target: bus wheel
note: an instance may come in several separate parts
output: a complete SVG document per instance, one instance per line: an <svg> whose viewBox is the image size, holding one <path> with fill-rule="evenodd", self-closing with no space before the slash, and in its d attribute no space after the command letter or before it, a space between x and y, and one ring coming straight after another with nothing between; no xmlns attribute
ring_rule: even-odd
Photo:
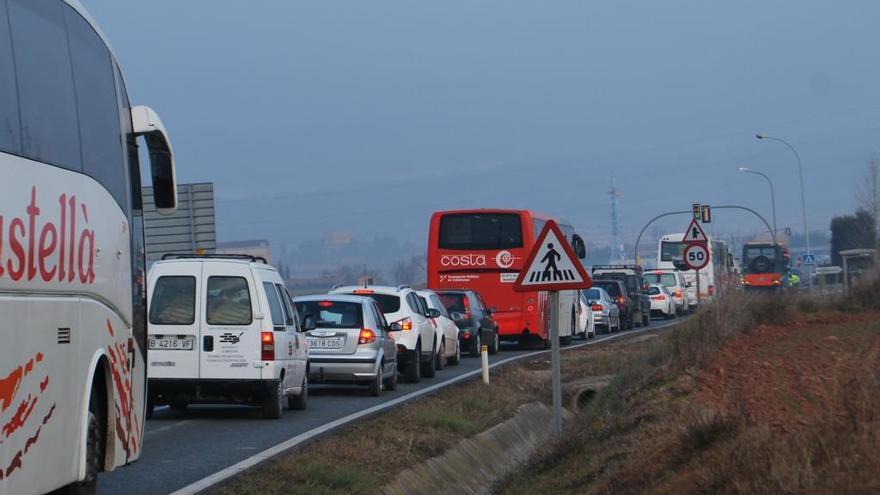
<svg viewBox="0 0 880 495"><path fill-rule="evenodd" d="M100 394L97 386L93 384L89 405L87 429L86 476L83 481L72 483L56 492L63 495L93 495L97 493L97 477L102 468L105 450L106 419L102 413L99 403Z"/></svg>

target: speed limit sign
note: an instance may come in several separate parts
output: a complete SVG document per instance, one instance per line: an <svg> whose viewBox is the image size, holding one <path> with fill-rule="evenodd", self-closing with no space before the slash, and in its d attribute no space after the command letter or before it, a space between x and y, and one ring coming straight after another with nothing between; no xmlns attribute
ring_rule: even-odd
<svg viewBox="0 0 880 495"><path fill-rule="evenodd" d="M690 244L685 248L683 255L685 264L692 270L699 270L705 267L709 263L710 255L705 245L701 244Z"/></svg>

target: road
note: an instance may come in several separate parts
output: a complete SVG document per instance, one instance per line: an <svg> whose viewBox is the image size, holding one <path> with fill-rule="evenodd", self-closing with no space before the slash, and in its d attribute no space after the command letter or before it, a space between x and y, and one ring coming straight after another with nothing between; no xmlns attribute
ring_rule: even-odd
<svg viewBox="0 0 880 495"><path fill-rule="evenodd" d="M266 451L285 441L294 445L299 441L294 438L317 429L372 407L393 406L425 391L463 380L468 373L476 374L480 367L480 359L465 357L459 366L449 366L432 379L424 379L418 384L400 383L397 390L375 397L369 396L365 387L311 387L307 411L286 411L281 420L262 420L260 409L241 406L222 406L206 405L192 406L185 412L173 412L165 408L157 409L153 419L146 422L143 455L138 462L99 477L99 494L135 494L195 493L198 488L230 474L230 467L245 460L253 463L269 456ZM588 345L640 332L667 328L684 320L679 319L669 322L654 321L650 328L600 336L585 343L577 340L562 350ZM499 354L490 357L490 366L545 352L505 346Z"/></svg>

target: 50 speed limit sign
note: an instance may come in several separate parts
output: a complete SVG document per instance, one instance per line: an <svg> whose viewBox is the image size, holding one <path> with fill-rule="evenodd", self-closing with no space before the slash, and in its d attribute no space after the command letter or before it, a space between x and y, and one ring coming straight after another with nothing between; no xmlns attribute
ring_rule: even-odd
<svg viewBox="0 0 880 495"><path fill-rule="evenodd" d="M685 248L683 255L685 264L692 270L699 270L705 267L709 263L710 255L705 245L701 244L690 244Z"/></svg>

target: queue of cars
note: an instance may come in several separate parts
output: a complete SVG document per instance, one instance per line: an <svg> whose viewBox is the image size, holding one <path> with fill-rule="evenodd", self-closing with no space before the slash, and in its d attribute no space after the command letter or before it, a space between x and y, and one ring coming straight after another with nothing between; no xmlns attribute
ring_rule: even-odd
<svg viewBox="0 0 880 495"><path fill-rule="evenodd" d="M279 273L261 257L227 255L171 255L156 263L149 272L149 345L147 413L162 404L179 411L198 403L229 403L261 406L265 418L280 418L285 404L290 409L306 408L310 384L356 384L365 386L373 397L396 388L399 377L411 383L435 376L438 371L461 362L462 353L477 357L483 344L492 355L500 351L498 323L478 292L464 289L416 290L407 286L336 286L327 293L291 297ZM685 280L675 270L655 270L645 273L633 265L594 266L593 288L579 291L571 321L571 336L589 339L598 332L607 333L649 324L651 314L671 318L691 308Z"/></svg>
<svg viewBox="0 0 880 495"><path fill-rule="evenodd" d="M411 383L435 376L440 369L460 363L462 352L478 357L481 344L486 344L490 353L499 352L498 326L477 292L468 290L418 291L406 286L338 286L326 293L292 298L277 271L262 258L245 255L179 255L165 257L149 270L149 346L147 416L160 404L179 411L197 403L228 403L260 406L265 418L280 418L286 401L288 409L304 409L307 404L309 384L360 384L374 396L397 387L398 375Z"/></svg>

